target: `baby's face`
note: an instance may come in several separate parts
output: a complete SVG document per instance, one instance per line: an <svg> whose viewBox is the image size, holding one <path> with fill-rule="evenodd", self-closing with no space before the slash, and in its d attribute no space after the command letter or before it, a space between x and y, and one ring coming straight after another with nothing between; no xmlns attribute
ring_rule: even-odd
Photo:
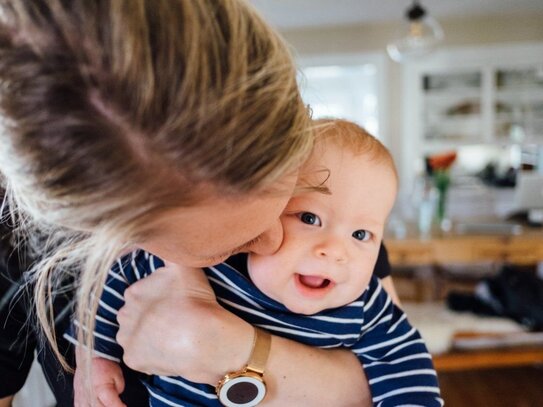
<svg viewBox="0 0 543 407"><path fill-rule="evenodd" d="M249 273L252 280L263 293L284 305L293 312L303 314L313 314L322 310L342 306L355 300L367 288L377 258L386 220L395 200L396 190L396 179L394 173L386 164L369 159L363 155L356 156L330 142L319 145L312 158L302 171L308 174L317 174L321 180L326 176L319 170L328 169L331 173L325 185L330 189L331 195L315 191L305 192L290 200L281 218L284 231L284 241L278 252L270 256L250 255L249 260Z"/></svg>

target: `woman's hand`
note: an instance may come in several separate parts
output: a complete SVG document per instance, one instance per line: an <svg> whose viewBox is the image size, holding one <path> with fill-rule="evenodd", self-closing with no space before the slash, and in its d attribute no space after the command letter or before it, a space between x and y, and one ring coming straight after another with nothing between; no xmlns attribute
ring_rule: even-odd
<svg viewBox="0 0 543 407"><path fill-rule="evenodd" d="M172 264L167 265L129 287L125 292L125 305L118 311L118 320L120 327L117 336L117 340L124 350L124 362L133 369L151 374L182 376L192 381L215 385L226 372L238 369L246 363L250 355L253 336L253 327L219 305L203 271L198 269L191 269Z"/></svg>

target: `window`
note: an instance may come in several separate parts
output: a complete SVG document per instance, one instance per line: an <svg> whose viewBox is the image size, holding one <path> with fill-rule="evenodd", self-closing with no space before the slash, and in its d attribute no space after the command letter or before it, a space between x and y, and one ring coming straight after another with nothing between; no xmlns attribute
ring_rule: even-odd
<svg viewBox="0 0 543 407"><path fill-rule="evenodd" d="M362 126L369 132L381 139L383 131L380 118L379 86L380 82L378 63L367 62L356 64L327 64L307 66L302 69L299 81L303 100L311 107L314 118L331 117L336 117L350 120Z"/></svg>

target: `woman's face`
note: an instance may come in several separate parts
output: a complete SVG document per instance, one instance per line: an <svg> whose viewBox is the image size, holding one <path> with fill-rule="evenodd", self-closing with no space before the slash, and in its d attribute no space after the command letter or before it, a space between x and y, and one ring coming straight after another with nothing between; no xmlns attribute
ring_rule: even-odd
<svg viewBox="0 0 543 407"><path fill-rule="evenodd" d="M264 255L273 253L280 247L283 237L283 231L279 218L289 199L296 183L297 175L290 175L279 182L280 188L279 193L247 195L237 198L226 198L219 196L214 196L195 206L173 209L163 214L156 220L153 237L137 246L167 261L191 267L203 267L220 263L233 254L241 252L250 252Z"/></svg>

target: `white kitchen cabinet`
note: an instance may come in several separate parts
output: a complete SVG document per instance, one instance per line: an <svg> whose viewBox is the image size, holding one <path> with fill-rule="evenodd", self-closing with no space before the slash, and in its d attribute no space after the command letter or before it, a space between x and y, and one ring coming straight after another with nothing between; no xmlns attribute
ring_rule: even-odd
<svg viewBox="0 0 543 407"><path fill-rule="evenodd" d="M531 142L539 144L543 143L543 56L539 64L528 64L524 66L510 67L498 67L494 70L495 92L495 101L493 113L493 124L495 139L507 142Z"/></svg>
<svg viewBox="0 0 543 407"><path fill-rule="evenodd" d="M402 170L411 178L403 181L412 181L411 177L421 170L423 157L428 154L473 145L488 145L497 146L543 144L543 43L530 44L517 44L441 50L423 59L406 64L403 69L404 97L402 146L403 150Z"/></svg>

